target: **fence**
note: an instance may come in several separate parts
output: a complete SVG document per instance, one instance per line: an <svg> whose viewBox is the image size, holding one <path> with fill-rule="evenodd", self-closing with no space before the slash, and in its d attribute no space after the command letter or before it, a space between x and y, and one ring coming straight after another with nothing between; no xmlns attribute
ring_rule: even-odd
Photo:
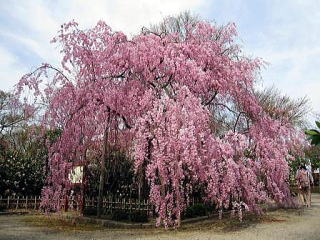
<svg viewBox="0 0 320 240"><path fill-rule="evenodd" d="M153 213L154 209L153 205L147 200L142 200L122 198L113 198L109 197L111 198L105 198L103 199L102 208L106 210L113 211L119 210L130 211L143 211L147 213L149 215ZM97 204L98 202L96 198L91 198L93 199L86 199L85 203L85 207L88 208L92 208L96 209L97 208Z"/></svg>
<svg viewBox="0 0 320 240"><path fill-rule="evenodd" d="M106 210L111 212L116 210L133 211L141 211L146 212L149 216L153 215L154 209L153 205L147 200L143 200L120 198L114 198L108 197L110 198L104 198L102 206ZM0 196L0 209L23 210L38 210L40 207L41 198L39 196L27 197L8 197L4 198ZM85 198L85 209L96 209L98 202L97 198ZM71 198L68 200L69 210L79 210L80 205L80 201L75 198ZM64 202L62 199L62 210Z"/></svg>
<svg viewBox="0 0 320 240"><path fill-rule="evenodd" d="M7 196L9 197L4 198L0 196L0 209L14 209L18 210L24 209L29 210L33 209L35 210L39 209L40 205L41 199L39 196L27 197L13 197Z"/></svg>

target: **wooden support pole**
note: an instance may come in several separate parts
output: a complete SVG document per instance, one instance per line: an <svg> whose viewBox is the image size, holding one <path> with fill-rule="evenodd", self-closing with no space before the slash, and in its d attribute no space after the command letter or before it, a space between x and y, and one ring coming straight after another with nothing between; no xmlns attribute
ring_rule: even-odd
<svg viewBox="0 0 320 240"><path fill-rule="evenodd" d="M19 197L18 195L16 202L16 209L18 209L19 203Z"/></svg>

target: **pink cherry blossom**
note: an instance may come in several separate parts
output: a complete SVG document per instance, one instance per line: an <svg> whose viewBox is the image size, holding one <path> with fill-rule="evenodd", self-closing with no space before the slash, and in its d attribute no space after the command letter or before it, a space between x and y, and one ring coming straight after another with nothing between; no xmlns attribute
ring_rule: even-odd
<svg viewBox="0 0 320 240"><path fill-rule="evenodd" d="M182 214L188 205L190 197L196 189L203 189L203 200L215 204L221 216L223 209L231 208L238 212L239 218L242 219L243 210L260 212L259 204L271 199L280 204L292 204L288 183L289 171L288 163L294 154L301 154L300 150L304 144L302 135L290 124L275 120L266 114L254 95L255 79L263 62L259 59L251 59L243 55L240 47L235 43L237 35L234 23L219 28L201 21L194 27L189 29L185 38L176 33L159 34L147 31L135 36L131 39L121 32L115 32L103 22L99 22L95 27L87 30L81 30L74 21L63 25L57 36L53 41L61 46L63 57L60 69L45 63L35 71L24 76L17 86L17 96L23 96L25 90L30 89L34 94L33 105L48 104L42 111L42 126L47 129L62 129L62 134L56 142L48 146L50 172L42 196L42 207L51 210L58 210L62 207L59 199L63 199L70 189L70 184L67 173L76 162L81 161L88 165L87 151L98 154L102 149L104 132L108 132L108 144L122 148L133 158L136 172L143 171L150 185L150 200L154 205L158 215L157 224L167 227L179 225Z"/></svg>

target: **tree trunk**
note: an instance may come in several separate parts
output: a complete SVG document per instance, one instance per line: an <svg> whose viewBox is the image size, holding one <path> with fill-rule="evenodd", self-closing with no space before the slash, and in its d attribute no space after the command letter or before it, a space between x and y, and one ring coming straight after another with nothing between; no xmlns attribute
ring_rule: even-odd
<svg viewBox="0 0 320 240"><path fill-rule="evenodd" d="M81 184L80 199L80 212L81 216L83 216L85 207L85 201L86 185L86 174L87 170L86 166L87 158L86 156L87 152L87 148L84 153L84 161L82 161L86 164L83 164L83 176Z"/></svg>
<svg viewBox="0 0 320 240"><path fill-rule="evenodd" d="M100 181L99 186L99 191L97 209L97 217L100 218L101 216L102 210L102 206L104 187L106 175L106 170L105 166L108 150L108 133L109 123L108 126L105 128L103 140L103 149L101 163Z"/></svg>

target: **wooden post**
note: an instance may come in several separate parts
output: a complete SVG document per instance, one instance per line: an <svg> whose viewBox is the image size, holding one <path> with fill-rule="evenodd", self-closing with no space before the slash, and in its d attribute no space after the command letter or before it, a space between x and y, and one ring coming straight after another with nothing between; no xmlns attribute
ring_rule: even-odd
<svg viewBox="0 0 320 240"><path fill-rule="evenodd" d="M138 207L137 208L138 204L138 200L136 199L135 199L134 210L137 211Z"/></svg>
<svg viewBox="0 0 320 240"><path fill-rule="evenodd" d="M34 210L36 210L37 202L37 196L34 196Z"/></svg>
<svg viewBox="0 0 320 240"><path fill-rule="evenodd" d="M141 199L139 197L138 208L139 213L141 209Z"/></svg>
<svg viewBox="0 0 320 240"><path fill-rule="evenodd" d="M8 195L7 202L7 209L9 209L10 205L10 197Z"/></svg>
<svg viewBox="0 0 320 240"><path fill-rule="evenodd" d="M80 205L79 209L80 211L80 215L82 215L83 216L85 208L86 203L85 194L86 175L86 166L87 165L83 164L83 168L82 179L80 187ZM84 162L86 162L86 156L87 150L85 150L84 155Z"/></svg>
<svg viewBox="0 0 320 240"><path fill-rule="evenodd" d="M16 211L18 209L19 203L19 196L17 197L16 206Z"/></svg>
<svg viewBox="0 0 320 240"><path fill-rule="evenodd" d="M27 211L28 207L28 196L26 196L25 208Z"/></svg>
<svg viewBox="0 0 320 240"><path fill-rule="evenodd" d="M147 199L146 201L147 206L146 204L147 213L146 211L148 217L150 213L149 203Z"/></svg>
<svg viewBox="0 0 320 240"><path fill-rule="evenodd" d="M141 197L141 184L139 180L138 187L138 199L140 203Z"/></svg>
<svg viewBox="0 0 320 240"><path fill-rule="evenodd" d="M67 212L68 210L68 194L66 194L64 201L64 211Z"/></svg>
<svg viewBox="0 0 320 240"><path fill-rule="evenodd" d="M85 198L84 193L84 187L83 183L81 183L81 187L79 199L79 209L80 215L83 215L84 211Z"/></svg>
<svg viewBox="0 0 320 240"><path fill-rule="evenodd" d="M112 207L112 200L110 194L108 198L109 198L108 208L109 206L109 211L113 212L111 211L113 210Z"/></svg>
<svg viewBox="0 0 320 240"><path fill-rule="evenodd" d="M154 213L153 212L153 205L150 204L149 200L147 200L147 202L149 210L148 215L149 217L153 217Z"/></svg>

